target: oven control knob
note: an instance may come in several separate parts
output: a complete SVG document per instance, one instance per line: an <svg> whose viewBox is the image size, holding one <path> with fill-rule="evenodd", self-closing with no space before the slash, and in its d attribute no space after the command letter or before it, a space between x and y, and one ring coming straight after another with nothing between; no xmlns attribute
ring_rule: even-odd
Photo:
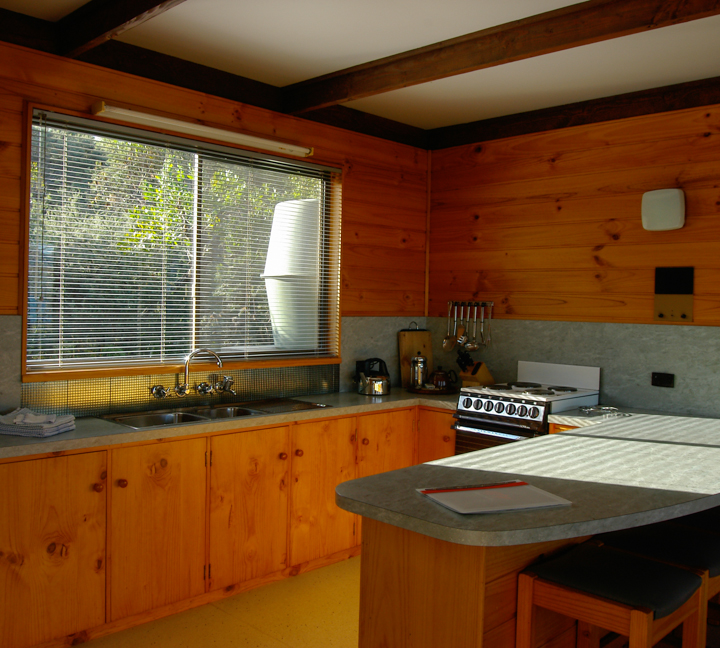
<svg viewBox="0 0 720 648"><path fill-rule="evenodd" d="M482 409L483 405L483 401L479 398L474 402L473 407L475 410L479 410Z"/></svg>
<svg viewBox="0 0 720 648"><path fill-rule="evenodd" d="M495 412L497 413L501 413L504 411L505 407L504 403L500 402L497 402L495 406Z"/></svg>
<svg viewBox="0 0 720 648"><path fill-rule="evenodd" d="M484 405L484 409L489 412L493 410L494 409L494 405L492 401L486 401Z"/></svg>
<svg viewBox="0 0 720 648"><path fill-rule="evenodd" d="M536 407L531 407L529 411L529 414L531 418L536 418L539 416L540 410Z"/></svg>
<svg viewBox="0 0 720 648"><path fill-rule="evenodd" d="M514 415L516 411L516 407L513 403L509 403L506 407L505 410L508 415Z"/></svg>
<svg viewBox="0 0 720 648"><path fill-rule="evenodd" d="M467 409L469 409L472 405L473 402L471 398L465 398L462 403L464 408Z"/></svg>
<svg viewBox="0 0 720 648"><path fill-rule="evenodd" d="M517 414L521 417L525 417L527 414L528 410L526 406L524 405L520 405L517 410Z"/></svg>

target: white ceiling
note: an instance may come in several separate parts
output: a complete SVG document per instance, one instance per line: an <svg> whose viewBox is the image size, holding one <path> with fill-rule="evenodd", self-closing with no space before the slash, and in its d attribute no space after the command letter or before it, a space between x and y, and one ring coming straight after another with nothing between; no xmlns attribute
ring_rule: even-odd
<svg viewBox="0 0 720 648"><path fill-rule="evenodd" d="M266 0L245 3L234 0L189 0L122 34L118 40L278 86L283 86L376 59L576 3L568 0L295 0ZM720 76L720 16L589 45L424 84L346 103L350 107L423 128L433 128L712 77ZM0 0L0 7L48 20L56 20L83 4L86 0Z"/></svg>

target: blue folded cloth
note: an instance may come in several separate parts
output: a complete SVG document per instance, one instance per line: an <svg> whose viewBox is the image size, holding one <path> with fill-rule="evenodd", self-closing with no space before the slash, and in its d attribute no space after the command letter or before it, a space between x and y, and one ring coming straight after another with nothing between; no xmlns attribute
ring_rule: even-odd
<svg viewBox="0 0 720 648"><path fill-rule="evenodd" d="M75 417L71 415L50 415L38 414L27 408L20 408L0 417L0 434L6 434L19 436L40 437L52 436L63 432L75 429Z"/></svg>

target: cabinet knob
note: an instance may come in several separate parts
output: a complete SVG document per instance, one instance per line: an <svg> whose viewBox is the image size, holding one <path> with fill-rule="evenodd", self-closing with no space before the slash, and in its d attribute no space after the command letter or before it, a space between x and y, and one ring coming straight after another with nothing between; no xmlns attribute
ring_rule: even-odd
<svg viewBox="0 0 720 648"><path fill-rule="evenodd" d="M451 440L450 436L446 435L444 436L443 437L443 441L446 442L446 443L451 441Z"/></svg>
<svg viewBox="0 0 720 648"><path fill-rule="evenodd" d="M281 452L278 456L280 460L286 460L288 457L287 453L283 452Z"/></svg>
<svg viewBox="0 0 720 648"><path fill-rule="evenodd" d="M298 449L295 451L295 455L299 457L303 456L304 455L304 451L302 449Z"/></svg>
<svg viewBox="0 0 720 648"><path fill-rule="evenodd" d="M128 485L128 481L125 479L118 479L117 484L120 488L126 488Z"/></svg>
<svg viewBox="0 0 720 648"><path fill-rule="evenodd" d="M93 484L93 490L98 493L102 492L104 489L104 484L100 483L97 483Z"/></svg>
<svg viewBox="0 0 720 648"><path fill-rule="evenodd" d="M367 438L363 438L362 440L362 444L364 445L368 445L369 443L369 439Z"/></svg>

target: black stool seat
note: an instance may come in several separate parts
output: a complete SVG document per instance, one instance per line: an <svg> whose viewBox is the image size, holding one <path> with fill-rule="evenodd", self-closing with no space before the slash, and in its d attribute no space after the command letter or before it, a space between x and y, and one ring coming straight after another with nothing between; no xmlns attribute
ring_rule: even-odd
<svg viewBox="0 0 720 648"><path fill-rule="evenodd" d="M691 572L646 558L628 554L605 547L588 544L581 544L562 555L544 562L532 565L527 571L547 581L630 606L647 608L653 611L656 620L672 613L685 603L702 584L702 578Z"/></svg>
<svg viewBox="0 0 720 648"><path fill-rule="evenodd" d="M640 554L646 557L708 571L710 579L720 575L720 536L697 528L690 529L667 522L628 529L595 536L595 539L610 547Z"/></svg>
<svg viewBox="0 0 720 648"><path fill-rule="evenodd" d="M679 518L674 519L672 523L675 523L693 527L716 533L720 533L720 507L714 507L700 512Z"/></svg>

